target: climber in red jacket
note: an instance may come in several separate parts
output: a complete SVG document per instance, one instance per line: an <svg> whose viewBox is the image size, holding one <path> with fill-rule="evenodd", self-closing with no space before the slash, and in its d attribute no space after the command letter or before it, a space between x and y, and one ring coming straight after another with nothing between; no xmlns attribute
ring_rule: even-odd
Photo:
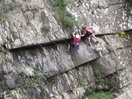
<svg viewBox="0 0 132 99"><path fill-rule="evenodd" d="M83 26L82 29L82 34L86 35L84 36L85 40L87 45L91 46L92 45L91 42L91 38L93 40L94 39L97 44L98 42L98 41L96 37L95 38L95 33L91 27L89 27ZM88 39L88 43L86 40L86 39Z"/></svg>
<svg viewBox="0 0 132 99"><path fill-rule="evenodd" d="M70 51L69 50L72 45L73 49L78 50L79 48L80 43L81 39L82 36L84 36L84 34L82 35L81 32L79 31L74 32L72 33L73 39L73 41L68 43L68 50L66 51Z"/></svg>

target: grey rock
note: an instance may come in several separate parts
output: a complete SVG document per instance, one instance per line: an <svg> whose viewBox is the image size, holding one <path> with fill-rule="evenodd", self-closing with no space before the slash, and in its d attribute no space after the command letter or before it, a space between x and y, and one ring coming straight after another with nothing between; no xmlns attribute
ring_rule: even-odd
<svg viewBox="0 0 132 99"><path fill-rule="evenodd" d="M131 49L132 48L128 49L120 50L115 50L115 51L109 54L107 54L92 62L94 66L95 70L98 69L99 69L104 76L108 75L121 69L123 69L127 67L125 66L129 66L129 57L131 57L131 55L127 53L129 53L130 52L131 54Z"/></svg>
<svg viewBox="0 0 132 99"><path fill-rule="evenodd" d="M123 98L127 99L131 99L132 98L132 94L130 93L132 93L132 89L131 88L121 94L117 97L114 99L125 99Z"/></svg>
<svg viewBox="0 0 132 99"><path fill-rule="evenodd" d="M14 88L16 86L15 83L14 79L13 78L9 76L5 76L6 80L6 85L10 88Z"/></svg>
<svg viewBox="0 0 132 99"><path fill-rule="evenodd" d="M21 7L7 13L6 14L5 21L0 22L0 45L3 45L10 51L7 53L0 52L0 92L0 98L9 99L81 99L87 89L92 88L93 91L95 88L95 78L94 72L99 71L102 77L106 79L109 84L115 86L120 89L125 90L124 92L122 91L121 95L118 95L117 99L121 99L124 97L131 98L131 90L128 85L131 85L132 81L131 64L130 62L132 58L132 52L131 43L127 42L131 40L115 34L119 32L126 30L132 29L132 22L131 9L131 5L123 0L82 0L77 1L73 2L73 5L69 3L66 7L66 10L74 16L76 20L78 20L77 26L72 27L69 29L63 28L56 19L54 15L55 11L53 4L55 0L31 0L25 1L15 0L21 4ZM93 27L97 35L101 35L98 38L99 42L100 43L96 44L92 42L93 46L88 46L82 41L80 45L80 49L76 50L70 49L69 53L66 52L67 47L65 42L61 41L64 40L71 39L70 33L81 27L84 24ZM21 85L18 92L14 89L16 85L16 83ZM37 78L35 73L40 71L41 75L37 76ZM7 91L8 89L13 89L10 94ZM26 74L24 79L20 74ZM31 85L29 85L24 81L29 81ZM4 3L13 2L8 0ZM0 3L0 8L2 5ZM43 78L41 77L43 74ZM33 80L37 79L37 81Z"/></svg>
<svg viewBox="0 0 132 99"><path fill-rule="evenodd" d="M126 6L128 9L124 9L126 8L124 6L127 4L122 0L119 1L115 0L105 1L107 0L91 0L89 1L85 0L81 3L79 3L79 7L75 6L76 8L75 10L70 4L66 7L70 14L71 13L74 17L75 15L75 19L78 19L78 26L72 27L74 28L69 31L67 31L60 26L54 16L53 12L55 8L52 6L52 3L46 0L45 1L41 0L39 0L36 4L36 0L30 1L20 1L16 0L21 6L21 10L17 9L9 13L9 15L7 12L7 20L0 25L1 28L0 33L0 38L1 44L6 44L6 47L9 49L19 48L27 46L32 46L37 44L44 43L43 44L52 42L66 39L71 38L70 33L76 30L76 27L81 27L84 23L89 26L93 27L94 31L95 30L96 34L113 33L118 32L124 30L131 29L132 27L131 23L132 19L131 16L127 15L130 13L127 13L130 6Z"/></svg>

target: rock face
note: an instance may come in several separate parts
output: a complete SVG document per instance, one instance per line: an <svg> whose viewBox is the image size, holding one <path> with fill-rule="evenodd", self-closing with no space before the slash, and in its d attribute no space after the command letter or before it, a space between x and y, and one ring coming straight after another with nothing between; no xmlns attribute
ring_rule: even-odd
<svg viewBox="0 0 132 99"><path fill-rule="evenodd" d="M119 99L125 99L122 97L132 97L130 93L132 92L131 88L132 78L132 62L131 64L132 54L131 40L128 36L122 37L115 32L119 32L122 30L127 30L132 29L131 1L117 0L75 0L75 2L70 3L66 4L66 10L73 15L75 19L79 22L69 29L61 26L55 17L55 13L54 0L21 0L11 1L9 0L4 2L5 5L10 3L20 5L14 10L6 13L1 9L2 16L0 18L3 18L4 20L0 22L0 42L1 46L0 53L0 98L5 99L68 99L81 99L87 89L96 89L96 85L95 72L101 72L101 77L106 79L107 83L112 87L116 86L120 93L116 98ZM70 52L67 52L67 39L71 39L70 33L83 25L84 23L89 26L92 26L96 33L98 37L99 43L95 45L93 41L93 46L87 46L83 40L80 45L80 50L75 50L71 49ZM0 7L4 9L4 7L1 2Z"/></svg>
<svg viewBox="0 0 132 99"><path fill-rule="evenodd" d="M36 4L36 0L27 1L21 0L16 0L16 4L18 5L19 3L20 7L16 8L17 9L3 15L7 17L3 17L5 21L0 25L1 31L0 29L1 37L0 35L1 40L1 44L6 43L7 48L12 49L12 48L16 48L33 45L44 43L48 43L54 41L62 40L70 37L71 30L72 31L76 29L74 28L69 31L67 31L60 26L54 16L55 12L55 7L53 6L55 2L54 0L49 0L51 1L45 0L38 0ZM108 1L104 0L88 0L90 1L84 0L78 0L74 2L76 3L69 3L67 7L67 10L73 15L74 15L76 20L78 20L78 26L80 27L84 23L88 25L88 26L92 26L97 34L110 33L114 33L123 30L131 29L132 25L131 21L132 19L130 14L131 10L131 6L129 7L128 3L123 0L112 0ZM8 0L6 3L8 4Z"/></svg>

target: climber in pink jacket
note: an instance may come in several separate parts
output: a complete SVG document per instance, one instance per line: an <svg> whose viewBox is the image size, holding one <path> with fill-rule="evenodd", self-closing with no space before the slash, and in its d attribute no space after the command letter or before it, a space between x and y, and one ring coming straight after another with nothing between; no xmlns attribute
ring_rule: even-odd
<svg viewBox="0 0 132 99"><path fill-rule="evenodd" d="M82 35L81 32L79 31L74 32L72 33L73 39L73 41L68 43L68 50L66 51L70 51L69 50L72 45L73 49L78 50L79 48L80 43L81 39L82 36L84 36L84 34Z"/></svg>
<svg viewBox="0 0 132 99"><path fill-rule="evenodd" d="M92 39L93 40L94 39L97 44L98 42L98 41L95 35L95 31L92 31L94 30L90 27L83 26L82 29L82 34L86 35L84 37L86 42L86 39L88 39L88 42L85 43L90 46L92 45L90 40Z"/></svg>

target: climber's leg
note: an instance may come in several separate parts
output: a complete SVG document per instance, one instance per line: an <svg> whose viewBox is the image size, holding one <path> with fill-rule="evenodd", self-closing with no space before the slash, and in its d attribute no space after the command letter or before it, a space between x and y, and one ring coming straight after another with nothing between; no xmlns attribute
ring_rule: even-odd
<svg viewBox="0 0 132 99"><path fill-rule="evenodd" d="M92 35L91 35L94 42L95 40L95 43L99 43L98 39L97 38L93 32Z"/></svg>
<svg viewBox="0 0 132 99"><path fill-rule="evenodd" d="M91 37L89 35L87 38L88 40L87 45L91 46L92 45L91 42Z"/></svg>

